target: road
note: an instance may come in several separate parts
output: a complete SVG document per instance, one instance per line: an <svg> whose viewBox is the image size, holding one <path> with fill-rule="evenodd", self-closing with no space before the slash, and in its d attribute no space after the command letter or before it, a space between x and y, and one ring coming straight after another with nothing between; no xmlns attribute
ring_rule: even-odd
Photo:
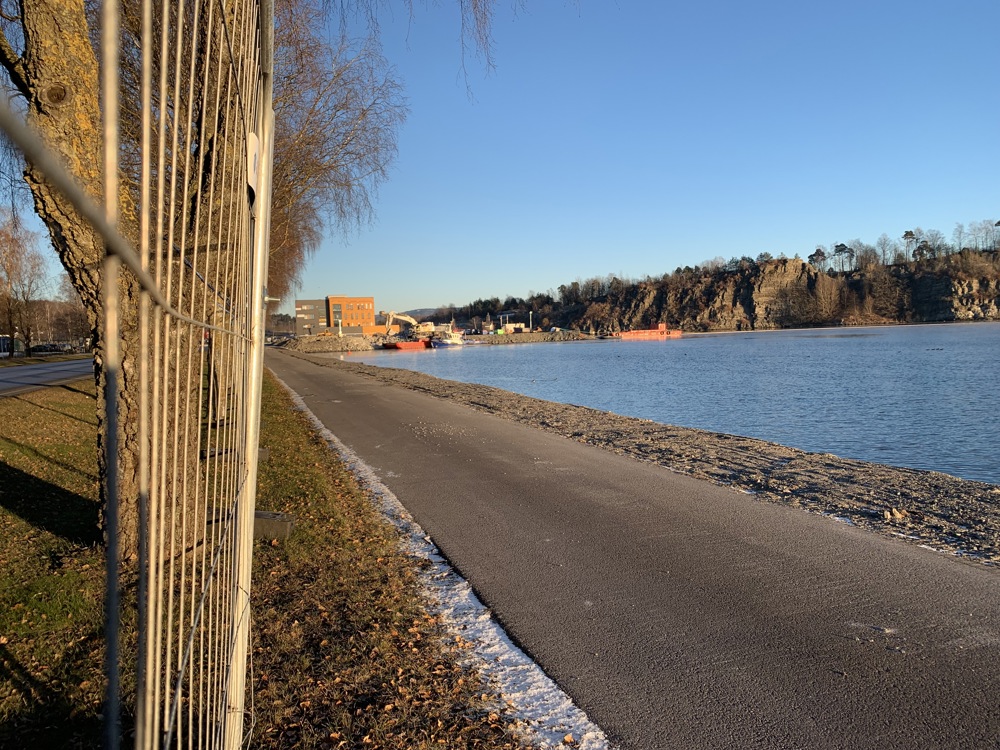
<svg viewBox="0 0 1000 750"><path fill-rule="evenodd" d="M748 496L442 400L270 350L265 363L297 393L324 424L378 473L513 637L622 748L1000 748L1000 571L791 508L762 503Z"/></svg>
<svg viewBox="0 0 1000 750"><path fill-rule="evenodd" d="M47 362L38 364L0 367L0 396L11 396L46 386L62 384L86 377L93 377L94 363L92 357L78 359Z"/></svg>

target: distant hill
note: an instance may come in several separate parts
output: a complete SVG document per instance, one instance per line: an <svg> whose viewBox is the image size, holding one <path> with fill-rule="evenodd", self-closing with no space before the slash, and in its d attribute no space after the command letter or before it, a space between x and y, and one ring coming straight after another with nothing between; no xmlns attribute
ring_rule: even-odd
<svg viewBox="0 0 1000 750"><path fill-rule="evenodd" d="M978 320L1000 320L1000 252L964 250L958 253L886 265L873 262L848 270L823 269L795 257L754 261L747 257L705 267L683 268L661 277L629 282L615 277L597 278L558 287L558 293L537 294L525 300L517 298L478 300L463 307L421 311L437 319L454 318L461 325L477 326L476 321L514 311L534 327L559 327L608 332L655 327L659 322L687 331L727 331L826 326Z"/></svg>
<svg viewBox="0 0 1000 750"><path fill-rule="evenodd" d="M402 311L406 314L419 320L419 319L432 316L437 312L437 308L420 308L422 309L417 309Z"/></svg>

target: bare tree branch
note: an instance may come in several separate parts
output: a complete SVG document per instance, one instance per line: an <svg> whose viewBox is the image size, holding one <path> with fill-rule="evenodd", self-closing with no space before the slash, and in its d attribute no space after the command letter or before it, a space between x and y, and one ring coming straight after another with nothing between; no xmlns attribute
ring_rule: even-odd
<svg viewBox="0 0 1000 750"><path fill-rule="evenodd" d="M396 155L396 133L407 112L401 86L372 38L355 43L343 33L331 40L325 33L327 8L320 0L280 0L276 3L275 102L276 121L281 125L276 135L274 163L269 291L279 297L298 285L301 271L327 229L347 235L373 218L373 199L380 184L388 178L388 168Z"/></svg>

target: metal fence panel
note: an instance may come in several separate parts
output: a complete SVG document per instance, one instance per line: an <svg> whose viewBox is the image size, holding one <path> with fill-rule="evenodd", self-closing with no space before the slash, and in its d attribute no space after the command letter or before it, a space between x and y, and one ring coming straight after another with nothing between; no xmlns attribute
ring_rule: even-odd
<svg viewBox="0 0 1000 750"><path fill-rule="evenodd" d="M0 125L54 186L99 230L109 249L103 271L105 391L109 425L106 443L108 515L108 656L109 688L105 746L118 747L119 583L117 503L137 500L121 496L118 460L121 452L138 452L139 543L137 617L138 663L120 666L135 673L135 747L237 747L242 744L246 663L249 634L249 590L263 342L273 116L271 106L271 44L273 16L270 0L184 0L168 3L106 2L101 10L102 107L105 119L105 207L95 207L36 138L7 107L0 107ZM122 424L118 410L123 368L138 374L139 424Z"/></svg>

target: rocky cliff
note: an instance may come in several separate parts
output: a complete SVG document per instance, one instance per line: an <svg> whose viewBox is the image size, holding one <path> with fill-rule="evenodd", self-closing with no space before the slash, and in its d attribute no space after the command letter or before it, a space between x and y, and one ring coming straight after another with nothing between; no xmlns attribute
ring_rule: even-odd
<svg viewBox="0 0 1000 750"><path fill-rule="evenodd" d="M952 256L929 263L888 267L876 266L844 273L824 272L799 259L782 259L759 264L746 262L736 269L704 271L686 269L662 278L625 286L566 312L563 324L591 330L617 331L652 327L660 322L689 331L762 330L804 326L976 320L1000 320L1000 261L993 254Z"/></svg>
<svg viewBox="0 0 1000 750"><path fill-rule="evenodd" d="M1000 279L958 279L947 276L924 276L912 279L911 304L914 321L926 322L972 320L1000 320Z"/></svg>

